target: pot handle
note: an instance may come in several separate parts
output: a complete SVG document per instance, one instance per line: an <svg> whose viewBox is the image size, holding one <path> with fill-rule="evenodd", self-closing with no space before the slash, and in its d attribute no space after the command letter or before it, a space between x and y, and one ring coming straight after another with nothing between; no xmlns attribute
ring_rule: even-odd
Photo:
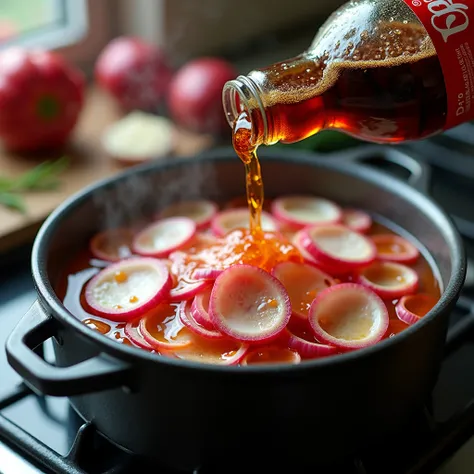
<svg viewBox="0 0 474 474"><path fill-rule="evenodd" d="M406 170L409 174L407 181L409 185L425 194L429 193L431 177L431 171L429 166L421 160L417 160L412 156L405 149L392 147L385 147L372 146L368 147L363 147L355 152L342 156L343 161L354 161L359 162L366 166L377 168L377 162L387 162Z"/></svg>
<svg viewBox="0 0 474 474"><path fill-rule="evenodd" d="M67 367L53 366L33 351L36 347L57 334L57 324L53 318L46 314L38 301L36 301L15 327L6 342L6 348L7 358L10 364L23 378L26 384L36 391L42 394L56 396L70 396L94 392L128 385L132 368L129 364L111 356L102 353L89 359Z"/></svg>

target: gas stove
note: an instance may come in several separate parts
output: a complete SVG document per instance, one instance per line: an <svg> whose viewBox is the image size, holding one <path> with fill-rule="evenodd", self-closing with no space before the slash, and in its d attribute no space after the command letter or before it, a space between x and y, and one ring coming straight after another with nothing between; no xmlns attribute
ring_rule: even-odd
<svg viewBox="0 0 474 474"><path fill-rule="evenodd" d="M450 328L446 343L445 357L437 385L421 411L400 431L361 452L354 458L341 460L339 464L328 469L327 473L358 474L472 474L474 463L474 379L471 375L474 371L474 277L471 265L462 295L451 317ZM75 474L126 474L150 471L159 474L177 474L156 465L149 466L104 439L91 424L84 423L70 406L66 398L43 397L33 393L6 362L5 350L0 350L0 474L31 474L36 473ZM372 159L363 164L380 168L401 178L408 174L413 183L432 196L453 218L463 236L469 260L474 261L474 125L468 124L442 136L428 141L406 145L388 153L380 159ZM0 347L4 347L5 340L16 323L34 301L36 296L30 272L30 247L26 246L0 259ZM45 358L50 360L53 354L47 341L41 349ZM203 467L192 474L217 474ZM230 472L230 466L222 466L217 473L226 474ZM354 151L353 159L360 159L360 152ZM350 151L343 159L352 159ZM308 472L325 472L317 469Z"/></svg>

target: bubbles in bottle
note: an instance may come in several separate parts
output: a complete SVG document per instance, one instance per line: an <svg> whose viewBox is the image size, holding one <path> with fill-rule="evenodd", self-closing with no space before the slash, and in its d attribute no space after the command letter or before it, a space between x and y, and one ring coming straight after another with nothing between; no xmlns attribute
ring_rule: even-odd
<svg viewBox="0 0 474 474"><path fill-rule="evenodd" d="M364 69L380 67L389 67L418 61L422 59L436 54L432 43L423 26L414 23L396 22L392 16L393 21L387 20L378 24L378 28L370 30L366 28L351 28L343 38L333 42L335 32L328 30L328 38L322 36L317 44L317 48L308 51L290 62L286 61L272 66L266 71L265 80L272 84L272 91L263 98L266 107L281 103L296 103L323 93L334 85L342 71L348 69ZM258 84L259 78L257 73L253 78Z"/></svg>

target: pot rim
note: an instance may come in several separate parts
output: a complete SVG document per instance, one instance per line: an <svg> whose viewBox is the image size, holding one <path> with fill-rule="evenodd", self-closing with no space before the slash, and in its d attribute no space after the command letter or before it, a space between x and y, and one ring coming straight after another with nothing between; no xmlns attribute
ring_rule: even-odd
<svg viewBox="0 0 474 474"><path fill-rule="evenodd" d="M96 192L125 180L131 176L193 164L198 162L213 163L225 162L231 159L238 160L233 149L229 147L221 147L202 152L195 156L187 156L164 162L152 162L130 168L111 177L106 178L84 188L71 196L55 209L46 219L38 232L33 245L31 257L32 274L38 297L41 303L49 308L54 318L71 327L84 338L95 343L98 347L119 359L133 361L137 358L181 370L196 370L213 374L248 374L254 372L260 374L289 374L318 369L372 356L391 347L401 343L445 312L458 297L464 283L466 272L466 257L463 241L452 220L443 209L430 198L401 180L359 163L332 158L330 154L321 155L314 152L295 150L262 150L259 154L260 158L269 161L311 165L336 171L366 181L401 197L406 201L416 202L430 220L436 220L438 228L443 227L442 233L450 248L450 256L452 267L450 278L438 302L432 310L414 325L410 326L395 337L383 340L372 346L342 354L338 354L319 359L306 360L297 365L233 366L209 364L158 356L137 347L120 344L85 326L81 321L65 308L53 289L48 277L46 267L46 250L59 222ZM331 155L342 156L345 152L338 152ZM370 147L374 152L381 147Z"/></svg>

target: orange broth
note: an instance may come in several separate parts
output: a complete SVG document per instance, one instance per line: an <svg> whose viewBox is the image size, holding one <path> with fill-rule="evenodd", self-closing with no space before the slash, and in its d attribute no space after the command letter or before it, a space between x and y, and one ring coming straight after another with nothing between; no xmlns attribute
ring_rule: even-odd
<svg viewBox="0 0 474 474"><path fill-rule="evenodd" d="M258 266L270 272L277 263L287 261L304 262L304 258L295 246L291 244L292 231L283 231L279 234L259 231L253 234L250 230L240 229L231 232L215 244L210 244L205 237L197 239L186 247L177 251L178 257L174 269L180 273L181 283L185 284L197 267L227 267L240 262ZM95 315L88 309L84 294L85 285L93 276L94 265L97 261L89 249L84 249L81 253L75 256L65 270L64 277L59 280L56 290L58 296L70 311L90 328L119 343L136 346L124 333L125 322L118 323ZM189 330L180 323L176 311L178 303L167 304L163 302L158 309L158 313L150 319L160 332L162 341L176 342L178 328L183 328L181 339L189 337ZM438 299L441 292L440 285L436 275L427 259L421 253L416 262L408 265L416 271L419 277L419 287L417 293L426 293ZM398 299L389 301L385 300L390 318L390 324L384 338L392 337L409 327L398 319L395 310ZM287 326L295 335L312 342L317 342L308 324L292 318ZM284 336L275 341L257 344L262 354L252 357L252 363L270 362L269 355L265 353L265 346L287 348L287 338ZM397 234L375 220L366 235L387 234ZM235 350L231 341L224 345L221 340L222 352L222 360ZM241 197L222 204L221 209L240 207L242 202ZM172 353L154 348L149 351L166 356L179 356L179 349ZM353 276L336 277L336 282L353 282ZM212 353L208 360L216 361L216 354ZM207 342L200 341L196 348L200 347ZM209 231L205 229L200 235L205 236ZM308 307L310 301L315 295L311 294L308 299ZM215 342L213 346L214 353L218 348ZM136 320L135 327L140 323ZM272 202L267 199L266 204Z"/></svg>

